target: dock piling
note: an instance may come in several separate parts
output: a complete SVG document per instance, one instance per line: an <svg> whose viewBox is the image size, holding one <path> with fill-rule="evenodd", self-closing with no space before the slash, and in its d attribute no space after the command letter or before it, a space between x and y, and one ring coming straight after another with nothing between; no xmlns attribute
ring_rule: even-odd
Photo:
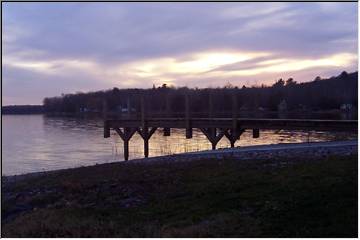
<svg viewBox="0 0 360 240"><path fill-rule="evenodd" d="M134 134L136 132L136 128L133 128L125 127L123 132L120 128L115 128L115 130L123 141L124 143L124 157L125 161L127 161L129 157L129 142L131 138Z"/></svg>
<svg viewBox="0 0 360 240"><path fill-rule="evenodd" d="M260 134L260 133L259 129L253 129L253 138L259 138Z"/></svg>
<svg viewBox="0 0 360 240"><path fill-rule="evenodd" d="M192 138L192 130L190 116L190 102L188 93L186 93L185 98L185 110L186 132L186 138L188 139Z"/></svg>
<svg viewBox="0 0 360 240"><path fill-rule="evenodd" d="M215 150L217 144L225 134L225 132L222 128L218 133L217 128L200 128L200 129L210 142L211 142L212 146L212 150Z"/></svg>
<svg viewBox="0 0 360 240"><path fill-rule="evenodd" d="M137 131L143 139L144 141L144 154L145 158L148 158L149 154L149 140L155 131L156 131L157 127L154 127L150 128L150 132L148 127L144 127L142 128L137 128Z"/></svg>
<svg viewBox="0 0 360 240"><path fill-rule="evenodd" d="M107 103L106 99L103 99L103 107L102 111L103 113L104 129L104 138L109 138L110 136L110 127L108 125L107 120L106 122L107 116Z"/></svg>
<svg viewBox="0 0 360 240"><path fill-rule="evenodd" d="M239 139L240 139L241 134L246 131L243 129L236 129L232 128L230 129L226 129L224 132L225 136L227 137L230 142L231 146L231 148L234 148L235 146L235 142Z"/></svg>
<svg viewBox="0 0 360 240"><path fill-rule="evenodd" d="M170 112L171 113L170 99L169 94L167 94L165 100L166 109L166 113L165 113L168 118L172 117L171 116ZM164 127L163 130L164 131L163 135L166 136L170 136L171 132L170 133L170 128L166 127Z"/></svg>

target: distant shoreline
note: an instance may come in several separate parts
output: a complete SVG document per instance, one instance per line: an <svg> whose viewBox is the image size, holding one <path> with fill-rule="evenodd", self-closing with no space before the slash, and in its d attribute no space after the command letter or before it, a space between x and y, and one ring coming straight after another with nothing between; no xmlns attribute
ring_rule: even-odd
<svg viewBox="0 0 360 240"><path fill-rule="evenodd" d="M14 115L17 114L43 114L45 113L44 106L42 105L10 105L6 106L2 106L1 109L1 114L7 115L14 114Z"/></svg>
<svg viewBox="0 0 360 240"><path fill-rule="evenodd" d="M239 116L248 117L252 117L256 116L258 118L263 116L265 117L268 115L279 115L289 116L286 118L302 118L306 119L309 118L313 118L317 115L321 115L323 114L328 115L340 115L344 113L350 113L354 114L354 119L357 119L357 111L355 110L345 112L339 109L317 110L311 110L295 109L282 112L277 111L263 110L242 110L238 112ZM86 116L103 117L103 113L99 111L79 112L46 112L43 105L13 105L9 106L2 106L1 111L1 115L16 115L39 114L45 114L51 116L75 116L73 117L82 116ZM121 116L121 113L115 112L108 112L108 115ZM322 118L321 116L317 118Z"/></svg>

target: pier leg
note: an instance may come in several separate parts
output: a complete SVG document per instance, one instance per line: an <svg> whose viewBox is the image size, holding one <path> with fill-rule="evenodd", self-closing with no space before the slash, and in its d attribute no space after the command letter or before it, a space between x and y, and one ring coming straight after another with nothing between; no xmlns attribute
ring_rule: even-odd
<svg viewBox="0 0 360 240"><path fill-rule="evenodd" d="M212 146L212 150L215 150L216 148L217 142L213 141L211 142Z"/></svg>
<svg viewBox="0 0 360 240"><path fill-rule="evenodd" d="M234 148L236 140L238 140L243 132L246 130L242 129L236 130L235 131L232 129L224 129L224 134L228 139L230 143L232 149L233 148Z"/></svg>
<svg viewBox="0 0 360 240"><path fill-rule="evenodd" d="M124 144L124 157L125 161L127 161L129 157L129 142L131 138L134 134L136 132L136 128L127 128L129 127L123 129L125 130L123 131L119 128L115 128L115 130L119 135L122 140L123 140Z"/></svg>
<svg viewBox="0 0 360 240"><path fill-rule="evenodd" d="M102 109L103 113L104 129L104 138L109 138L110 136L110 130L109 125L107 121L107 103L105 99L103 99L103 107Z"/></svg>
<svg viewBox="0 0 360 240"><path fill-rule="evenodd" d="M149 140L155 131L156 131L157 127L153 127L149 129L148 127L145 127L141 128L137 128L137 131L143 139L144 141L144 155L146 159L149 155Z"/></svg>
<svg viewBox="0 0 360 240"><path fill-rule="evenodd" d="M253 129L253 138L259 138L260 134L260 133L259 129Z"/></svg>
<svg viewBox="0 0 360 240"><path fill-rule="evenodd" d="M129 158L129 140L125 140L124 143L124 158L126 162Z"/></svg>
<svg viewBox="0 0 360 240"><path fill-rule="evenodd" d="M170 136L170 128L165 127L164 130L163 128L164 134L162 135L166 136Z"/></svg>
<svg viewBox="0 0 360 240"><path fill-rule="evenodd" d="M144 154L145 158L148 158L149 152L149 140L148 139L144 139Z"/></svg>
<svg viewBox="0 0 360 240"><path fill-rule="evenodd" d="M200 129L211 143L212 145L212 150L215 150L217 144L225 134L226 133L222 130L220 130L217 134L217 129L215 128L200 128Z"/></svg>
<svg viewBox="0 0 360 240"><path fill-rule="evenodd" d="M190 123L186 128L186 139L191 139L192 137L192 126L191 128Z"/></svg>
<svg viewBox="0 0 360 240"><path fill-rule="evenodd" d="M167 118L170 118L171 116L171 112L170 97L169 93L168 93L165 98L165 104L166 110L165 114ZM164 134L162 135L166 136L170 136L170 128L166 127L164 127Z"/></svg>
<svg viewBox="0 0 360 240"><path fill-rule="evenodd" d="M186 128L186 138L188 139L192 138L192 130L190 116L190 101L188 93L186 93L185 98L185 118L186 124L185 122Z"/></svg>
<svg viewBox="0 0 360 240"><path fill-rule="evenodd" d="M110 128L108 123L107 120L104 120L104 138L109 138L110 136Z"/></svg>
<svg viewBox="0 0 360 240"><path fill-rule="evenodd" d="M231 148L234 148L235 144L235 142L232 138L230 141Z"/></svg>

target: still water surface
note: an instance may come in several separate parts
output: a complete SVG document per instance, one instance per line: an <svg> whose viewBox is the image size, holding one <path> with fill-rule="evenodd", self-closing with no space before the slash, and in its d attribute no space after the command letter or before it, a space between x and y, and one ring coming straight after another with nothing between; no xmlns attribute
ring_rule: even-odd
<svg viewBox="0 0 360 240"><path fill-rule="evenodd" d="M123 148L122 141L116 133L112 132L111 138L103 138L103 124L101 119L92 119L61 117L50 117L43 115L2 115L2 175L10 175L83 166L123 160ZM295 131L284 131L264 130L260 131L260 138L252 139L252 132L248 130L242 135L240 140L236 142L236 146L244 146L264 144L304 142L309 141L321 141L356 138L356 134L327 132L313 132ZM177 129L172 129L170 137L164 137L161 129L156 131L150 141L150 156L166 155L176 153L204 150L211 149L211 145L200 131L194 130L192 139L185 139L185 130ZM143 141L139 135L135 133L130 142L130 159L143 157ZM218 143L217 148L229 147L229 143L225 137Z"/></svg>

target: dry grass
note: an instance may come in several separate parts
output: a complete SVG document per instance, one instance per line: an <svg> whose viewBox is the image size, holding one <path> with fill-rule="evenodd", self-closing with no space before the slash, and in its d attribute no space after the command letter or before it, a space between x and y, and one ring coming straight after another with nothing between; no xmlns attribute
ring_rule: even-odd
<svg viewBox="0 0 360 240"><path fill-rule="evenodd" d="M2 216L5 221L2 227L3 237L357 237L357 155L306 160L295 157L291 159L253 160L249 161L219 160L204 160L182 163L145 165L125 164L108 164L61 171L57 173L3 185Z"/></svg>

